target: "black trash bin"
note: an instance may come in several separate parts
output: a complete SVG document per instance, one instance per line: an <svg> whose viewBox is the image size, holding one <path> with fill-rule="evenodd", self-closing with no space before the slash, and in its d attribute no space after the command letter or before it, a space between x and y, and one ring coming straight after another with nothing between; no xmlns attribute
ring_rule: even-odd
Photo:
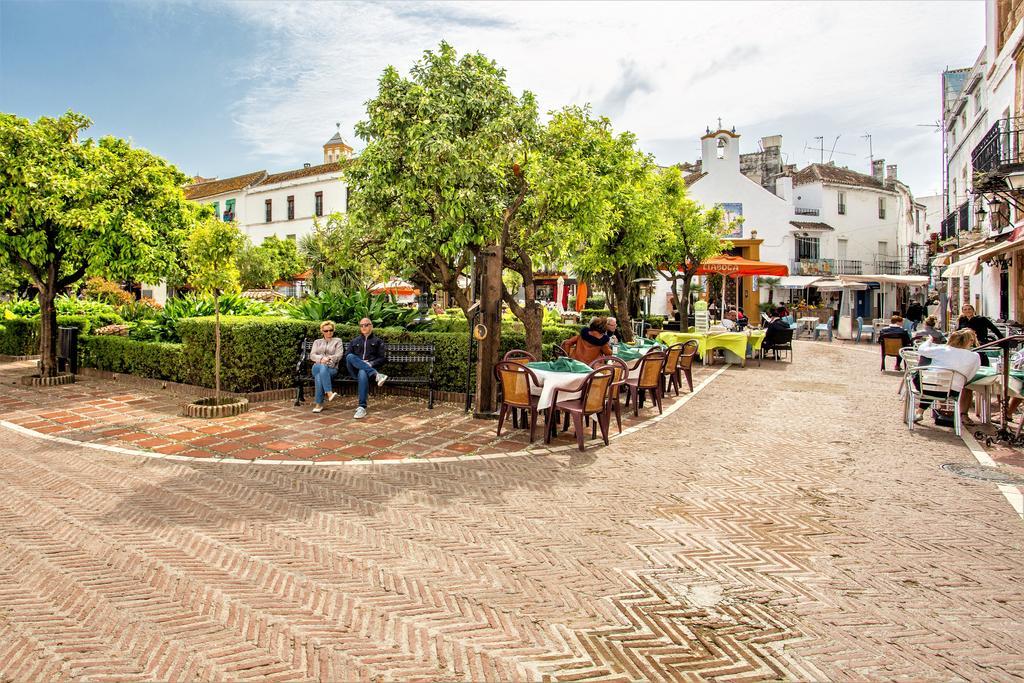
<svg viewBox="0 0 1024 683"><path fill-rule="evenodd" d="M78 366L78 341L79 329L76 327L66 327L62 326L58 327L57 346L57 363L59 372L68 372L72 374L77 374Z"/></svg>

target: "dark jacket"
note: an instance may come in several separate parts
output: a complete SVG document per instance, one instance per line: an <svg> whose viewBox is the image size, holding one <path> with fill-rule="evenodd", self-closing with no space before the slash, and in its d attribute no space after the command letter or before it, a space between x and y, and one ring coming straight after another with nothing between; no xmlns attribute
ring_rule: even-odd
<svg viewBox="0 0 1024 683"><path fill-rule="evenodd" d="M765 329L765 337L762 346L772 346L781 342L781 340L786 333L790 333L792 329L789 324L780 318L775 318L769 323Z"/></svg>
<svg viewBox="0 0 1024 683"><path fill-rule="evenodd" d="M346 354L353 354L363 359L369 364L376 369L382 367L387 361L387 346L384 340L372 333L367 338L361 334L350 341L346 350Z"/></svg>
<svg viewBox="0 0 1024 683"><path fill-rule="evenodd" d="M909 332L902 327L895 325L890 325L880 331L877 343L882 344L884 338L900 338L903 347L907 347L911 346L911 338Z"/></svg>
<svg viewBox="0 0 1024 683"><path fill-rule="evenodd" d="M984 316L976 315L969 320L961 315L958 324L958 329L970 329L974 331L978 339L979 345L983 345L992 341L1003 338L1002 336L990 319ZM993 338L989 338L991 333Z"/></svg>
<svg viewBox="0 0 1024 683"><path fill-rule="evenodd" d="M906 318L916 323L920 323L923 320L925 312L925 308L915 301L908 308L906 312Z"/></svg>

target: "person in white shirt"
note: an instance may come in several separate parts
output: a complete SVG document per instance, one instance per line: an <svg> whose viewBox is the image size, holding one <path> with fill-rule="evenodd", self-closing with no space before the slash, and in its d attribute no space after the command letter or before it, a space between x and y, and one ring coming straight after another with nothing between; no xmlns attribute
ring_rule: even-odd
<svg viewBox="0 0 1024 683"><path fill-rule="evenodd" d="M952 387L954 391L963 393L960 400L962 423L969 426L974 423L965 415L972 401L971 391L964 388L964 384L971 381L981 366L980 356L969 349L977 345L977 338L970 328L952 332L946 345L936 344L927 338L917 349L921 356L930 359L929 368L943 368L957 371L960 375L954 376ZM925 409L932 404L930 400L922 399L917 409L915 421L922 421Z"/></svg>
<svg viewBox="0 0 1024 683"><path fill-rule="evenodd" d="M737 326L736 315L735 311L730 310L725 313L721 321L721 324L726 330L731 331L735 330Z"/></svg>

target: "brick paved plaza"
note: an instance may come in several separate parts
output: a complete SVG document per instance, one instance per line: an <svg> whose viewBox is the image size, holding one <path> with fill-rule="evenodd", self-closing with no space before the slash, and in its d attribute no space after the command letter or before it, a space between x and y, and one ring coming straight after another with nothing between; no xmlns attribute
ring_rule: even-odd
<svg viewBox="0 0 1024 683"><path fill-rule="evenodd" d="M1024 525L997 485L961 478L940 469L941 463L977 463L967 447L947 430L927 426L910 433L901 422L897 375L878 373L877 349L800 342L795 362L702 372L706 387L663 420L628 422L641 428L605 446L502 457L527 445L521 433L495 440L492 423L465 422L458 407L443 406L429 414L410 398L381 401L376 419L357 426L347 408L314 417L281 401L221 425L190 426L175 415L174 401L91 380L37 397L9 383L19 369L4 367L0 419L62 438L200 459L160 459L50 441L0 426L0 680L645 680L714 678L723 680L1018 679L1024 675ZM233 463L245 459L315 461L308 465ZM1021 474L1016 453L997 456L1006 470Z"/></svg>

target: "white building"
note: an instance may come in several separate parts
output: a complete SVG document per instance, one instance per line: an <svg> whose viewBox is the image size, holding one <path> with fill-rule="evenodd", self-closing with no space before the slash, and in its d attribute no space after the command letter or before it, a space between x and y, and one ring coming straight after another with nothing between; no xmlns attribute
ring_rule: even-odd
<svg viewBox="0 0 1024 683"><path fill-rule="evenodd" d="M188 199L213 206L218 217L226 221L234 220L254 244L260 245L267 236L274 235L282 239L295 240L313 231L314 219L334 213L347 211L347 187L342 179L341 161L351 156L352 149L337 132L324 146L324 163L315 166L308 164L299 169L268 175L266 171L258 171L230 178L205 180L185 187L185 194Z"/></svg>
<svg viewBox="0 0 1024 683"><path fill-rule="evenodd" d="M942 81L944 175L944 216L939 237L945 251L932 262L942 271L938 283L943 312L953 320L967 303L992 319L1024 319L1024 240L1018 245L1019 233L1014 230L1024 224L1024 194L1018 188L1024 187L1024 161L1020 149L1020 137L1024 132L1024 85L1024 2L1020 0L986 0L986 43L972 67L944 71Z"/></svg>
<svg viewBox="0 0 1024 683"><path fill-rule="evenodd" d="M720 130L703 135L700 171L686 177L689 196L705 206L721 205L730 215L743 217L742 227L728 239L735 245L732 253L751 259L788 265L791 275L784 284L795 287L829 274L905 274L913 267L922 271L926 269L924 218L925 206L914 202L907 187L896 179L896 166L890 166L888 179L881 176L884 160L875 161L875 175L867 175L828 164L813 164L797 172L776 178L774 194L741 172L739 136L734 130ZM736 283L727 280L726 298L729 303L739 301L747 315L757 321L759 303L768 299L768 292L758 290L756 278L743 278L738 284L741 290L737 300ZM652 301L652 314L667 313L668 282L658 281ZM864 293L858 305L867 316L882 303ZM762 148L782 146L778 135L762 141Z"/></svg>

